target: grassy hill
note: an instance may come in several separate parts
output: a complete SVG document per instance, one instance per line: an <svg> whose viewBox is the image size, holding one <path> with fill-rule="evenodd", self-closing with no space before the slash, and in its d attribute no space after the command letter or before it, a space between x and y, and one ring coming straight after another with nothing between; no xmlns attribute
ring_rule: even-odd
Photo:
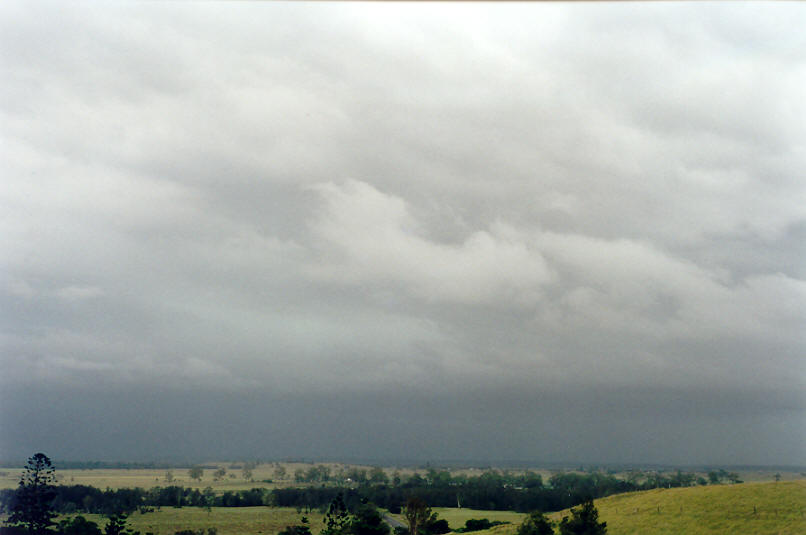
<svg viewBox="0 0 806 535"><path fill-rule="evenodd" d="M608 533L612 535L642 535L679 534L706 535L741 533L759 535L806 535L806 480L774 483L754 483L654 490L616 495L601 499L594 502L600 513L600 519L607 522ZM552 519L557 521L570 514L567 510L549 515ZM515 531L508 526L500 526L508 531ZM500 528L497 535L507 535Z"/></svg>
<svg viewBox="0 0 806 535"><path fill-rule="evenodd" d="M721 534L786 535L806 535L806 480L790 481L666 489L620 494L597 500L595 504L600 514L600 520L606 521L609 535L712 535ZM513 535L524 516L511 512L434 508L441 518L447 519L452 528L461 527L467 518L485 518L512 522L484 531L474 532L473 535ZM566 510L547 515L557 523L564 516L569 516L570 512Z"/></svg>

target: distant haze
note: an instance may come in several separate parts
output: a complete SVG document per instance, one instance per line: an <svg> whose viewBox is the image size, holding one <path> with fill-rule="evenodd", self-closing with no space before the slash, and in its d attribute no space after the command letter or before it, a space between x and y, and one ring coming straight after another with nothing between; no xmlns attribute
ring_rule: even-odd
<svg viewBox="0 0 806 535"><path fill-rule="evenodd" d="M0 367L0 459L23 458L39 450L55 458L116 460L261 458L492 459L637 463L806 465L806 32L806 12L797 4L626 3L580 4L169 3L57 4L11 1L0 4Z"/></svg>

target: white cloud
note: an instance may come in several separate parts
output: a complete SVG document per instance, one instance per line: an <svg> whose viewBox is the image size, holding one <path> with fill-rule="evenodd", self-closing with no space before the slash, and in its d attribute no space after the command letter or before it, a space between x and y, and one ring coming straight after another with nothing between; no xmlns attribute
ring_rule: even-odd
<svg viewBox="0 0 806 535"><path fill-rule="evenodd" d="M490 303L506 300L512 303L532 303L540 298L542 286L551 280L552 274L539 252L529 247L522 237L504 224L498 224L489 229L474 231L460 243L441 243L428 238L419 224L411 215L405 200L381 192L365 182L349 181L341 186L329 183L313 186L325 201L325 209L312 225L312 230L319 239L324 258L322 264L314 268L313 273L319 278L354 284L396 284L425 301L444 301L469 304Z"/></svg>

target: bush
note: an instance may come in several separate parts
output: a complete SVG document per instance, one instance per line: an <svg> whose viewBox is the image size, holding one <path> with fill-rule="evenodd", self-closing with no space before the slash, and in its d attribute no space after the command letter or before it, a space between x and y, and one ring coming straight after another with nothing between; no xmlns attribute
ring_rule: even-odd
<svg viewBox="0 0 806 535"><path fill-rule="evenodd" d="M442 535L448 533L452 531L446 519L440 519L428 524L427 529L428 533L432 535Z"/></svg>
<svg viewBox="0 0 806 535"><path fill-rule="evenodd" d="M80 515L71 519L67 519L60 522L58 526L59 533L66 535L101 535L101 529L95 522L89 521Z"/></svg>
<svg viewBox="0 0 806 535"><path fill-rule="evenodd" d="M598 523L598 511L595 507L592 500L587 500L582 505L580 509L571 509L572 518L564 517L559 525L560 529L560 535L603 535L607 532L606 527L606 522Z"/></svg>
<svg viewBox="0 0 806 535"><path fill-rule="evenodd" d="M530 513L517 530L516 535L553 535L554 532L551 521L541 512L535 511Z"/></svg>

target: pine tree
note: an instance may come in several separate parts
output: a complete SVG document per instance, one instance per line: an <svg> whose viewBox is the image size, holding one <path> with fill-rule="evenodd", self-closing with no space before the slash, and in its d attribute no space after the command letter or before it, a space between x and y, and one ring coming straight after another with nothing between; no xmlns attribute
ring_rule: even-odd
<svg viewBox="0 0 806 535"><path fill-rule="evenodd" d="M51 526L56 525L53 520L55 513L52 508L51 503L55 496L54 481L55 483L54 469L50 460L44 453L37 453L29 459L21 477L8 523L24 527L31 534L42 534Z"/></svg>

